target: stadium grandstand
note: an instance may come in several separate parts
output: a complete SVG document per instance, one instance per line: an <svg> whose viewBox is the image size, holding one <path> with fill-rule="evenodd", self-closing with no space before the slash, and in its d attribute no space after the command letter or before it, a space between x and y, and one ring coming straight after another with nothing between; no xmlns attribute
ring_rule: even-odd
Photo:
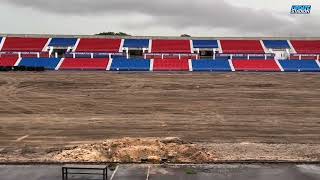
<svg viewBox="0 0 320 180"><path fill-rule="evenodd" d="M315 72L320 71L319 54L320 56L320 39L274 38L267 39L255 38L196 38L186 37L182 38L164 37L148 37L88 36L54 36L26 35L21 36L15 35L2 35L0 38L0 66L7 70L14 69L24 70L30 68L42 68L48 70L90 70L113 71L227 71L269 71L273 72L290 71L298 72L302 71Z"/></svg>

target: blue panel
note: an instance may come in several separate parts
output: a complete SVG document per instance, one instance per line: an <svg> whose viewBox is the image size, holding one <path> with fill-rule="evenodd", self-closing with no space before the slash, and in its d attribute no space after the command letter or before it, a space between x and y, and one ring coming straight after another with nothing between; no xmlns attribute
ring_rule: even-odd
<svg viewBox="0 0 320 180"><path fill-rule="evenodd" d="M113 59L112 64L110 70L113 71L149 71L150 69L150 60L140 59L131 59L119 58L115 58L117 59Z"/></svg>
<svg viewBox="0 0 320 180"><path fill-rule="evenodd" d="M62 59L58 58L22 58L18 66L35 67L44 67L45 69L54 70L60 61Z"/></svg>
<svg viewBox="0 0 320 180"><path fill-rule="evenodd" d="M320 71L320 68L316 62L317 61L311 60L279 60L279 62L283 68L285 72L311 72Z"/></svg>
<svg viewBox="0 0 320 180"><path fill-rule="evenodd" d="M149 39L126 39L124 43L124 47L133 48L148 48L149 46Z"/></svg>
<svg viewBox="0 0 320 180"><path fill-rule="evenodd" d="M263 40L263 42L266 48L271 49L291 49L287 41L285 40Z"/></svg>
<svg viewBox="0 0 320 180"><path fill-rule="evenodd" d="M0 44L2 40L2 37L0 37Z"/></svg>
<svg viewBox="0 0 320 180"><path fill-rule="evenodd" d="M50 42L49 46L58 47L71 47L75 46L76 42L77 42L77 38L53 38Z"/></svg>
<svg viewBox="0 0 320 180"><path fill-rule="evenodd" d="M232 71L228 60L192 60L193 71Z"/></svg>
<svg viewBox="0 0 320 180"><path fill-rule="evenodd" d="M218 45L218 44L217 40L193 40L193 47L196 48L211 49L220 47Z"/></svg>

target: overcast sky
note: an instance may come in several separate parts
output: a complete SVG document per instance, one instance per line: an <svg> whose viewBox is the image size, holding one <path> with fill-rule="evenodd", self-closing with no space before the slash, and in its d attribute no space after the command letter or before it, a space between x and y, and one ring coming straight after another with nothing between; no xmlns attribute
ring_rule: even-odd
<svg viewBox="0 0 320 180"><path fill-rule="evenodd" d="M186 33L195 36L316 36L320 36L320 0L0 0L0 32L5 33L40 34L38 33L55 34L79 34L83 35L92 34L105 31L126 32L133 35L167 35L174 36ZM312 5L312 10L310 15L291 15L290 10L292 4L308 4Z"/></svg>

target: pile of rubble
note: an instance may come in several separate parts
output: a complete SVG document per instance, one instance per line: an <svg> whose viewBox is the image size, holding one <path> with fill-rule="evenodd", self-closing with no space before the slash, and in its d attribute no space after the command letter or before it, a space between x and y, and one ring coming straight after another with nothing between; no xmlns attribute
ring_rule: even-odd
<svg viewBox="0 0 320 180"><path fill-rule="evenodd" d="M87 144L67 149L52 155L52 160L61 162L138 162L145 161L153 163L159 163L163 161L178 163L192 163L213 162L216 158L213 152L209 151L204 147L184 141L178 138L145 138L141 139L135 138L124 138L122 139L108 139L101 143Z"/></svg>

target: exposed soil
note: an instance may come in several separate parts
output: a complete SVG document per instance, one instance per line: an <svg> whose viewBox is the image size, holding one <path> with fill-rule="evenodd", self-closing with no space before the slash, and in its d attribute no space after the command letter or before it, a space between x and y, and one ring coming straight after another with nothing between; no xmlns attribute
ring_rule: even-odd
<svg viewBox="0 0 320 180"><path fill-rule="evenodd" d="M206 73L184 73L180 74L172 73L141 73L121 74L101 72L47 72L41 73L19 72L0 73L0 161L4 162L22 160L44 160L50 155L85 144L101 144L104 140L119 139L126 137L142 139L152 137L178 137L187 142L192 142L199 148L211 154L213 160L266 159L293 159L320 160L319 148L320 140L320 81L319 74L285 73L228 73L224 74ZM137 156L129 157L134 160L141 158Z"/></svg>
<svg viewBox="0 0 320 180"><path fill-rule="evenodd" d="M73 148L69 150L64 150L52 156L53 160L59 162L106 162L139 162L146 161L156 163L160 163L161 161L176 162L181 162L198 163L207 162L211 161L215 159L214 155L205 149L195 144L191 144L184 142L178 138L169 138L165 139L151 138L138 139L130 138L107 140L101 143L97 143L93 144L83 145Z"/></svg>
<svg viewBox="0 0 320 180"><path fill-rule="evenodd" d="M134 162L136 163L145 161L153 163L169 162L172 163L209 163L219 161L240 161L245 160L268 161L320 161L320 145L298 144L263 144L251 143L207 144L194 144L185 142L178 138L166 138L162 139L156 138L145 138L141 139L129 138L125 138L121 139L111 139L98 143L82 145L49 154L46 161L52 160L56 162Z"/></svg>

